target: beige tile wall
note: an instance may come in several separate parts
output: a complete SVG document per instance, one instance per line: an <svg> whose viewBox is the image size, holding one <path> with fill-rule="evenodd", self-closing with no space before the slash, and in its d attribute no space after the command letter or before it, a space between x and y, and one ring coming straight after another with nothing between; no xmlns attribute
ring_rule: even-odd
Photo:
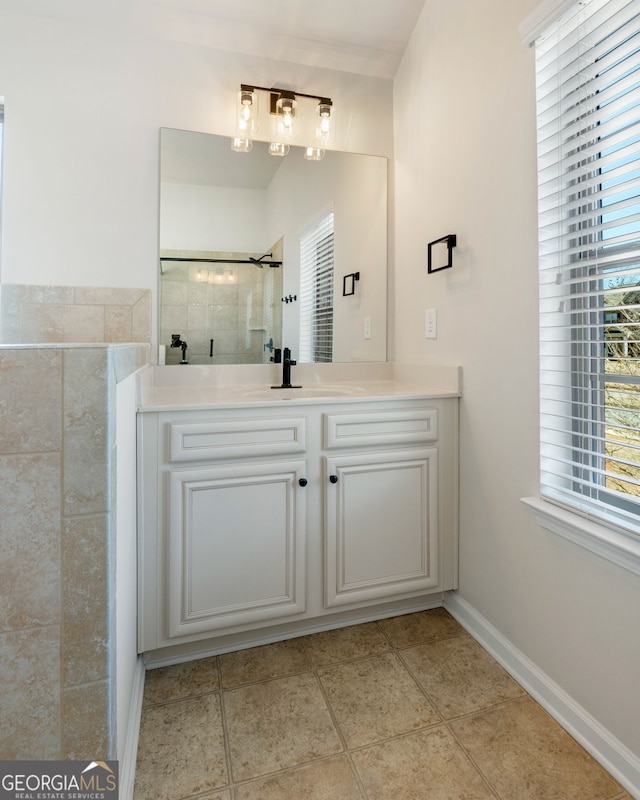
<svg viewBox="0 0 640 800"><path fill-rule="evenodd" d="M109 627L109 611L115 592L115 577L108 568L114 535L115 505L111 467L115 445L114 394L117 380L148 362L149 347L108 347L102 346L0 347L0 613L0 757L7 759L89 759L114 757L113 702L111 681L114 631Z"/></svg>
<svg viewBox="0 0 640 800"><path fill-rule="evenodd" d="M17 285L5 284L0 287L0 341L4 343L49 343L53 342L112 343L139 342L149 343L151 339L151 291L145 289L57 286Z"/></svg>

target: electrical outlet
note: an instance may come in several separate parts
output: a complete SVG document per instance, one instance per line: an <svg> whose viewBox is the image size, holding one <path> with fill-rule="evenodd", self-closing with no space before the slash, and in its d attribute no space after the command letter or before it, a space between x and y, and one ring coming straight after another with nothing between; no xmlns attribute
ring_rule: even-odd
<svg viewBox="0 0 640 800"><path fill-rule="evenodd" d="M372 317L368 316L364 318L364 339L371 339L371 318Z"/></svg>
<svg viewBox="0 0 640 800"><path fill-rule="evenodd" d="M427 309L425 312L425 338L430 339L437 339L437 309Z"/></svg>

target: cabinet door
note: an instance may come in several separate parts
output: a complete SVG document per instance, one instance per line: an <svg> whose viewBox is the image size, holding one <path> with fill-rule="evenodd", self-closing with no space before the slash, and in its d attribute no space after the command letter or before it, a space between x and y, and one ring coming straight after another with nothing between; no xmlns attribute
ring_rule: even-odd
<svg viewBox="0 0 640 800"><path fill-rule="evenodd" d="M174 637L216 631L222 628L298 614L305 610L305 490L297 482L305 476L305 461L291 461L170 471L169 476L170 501L168 537L168 637Z"/></svg>
<svg viewBox="0 0 640 800"><path fill-rule="evenodd" d="M325 458L325 606L330 607L421 592L438 586L437 477L437 448L424 448Z"/></svg>

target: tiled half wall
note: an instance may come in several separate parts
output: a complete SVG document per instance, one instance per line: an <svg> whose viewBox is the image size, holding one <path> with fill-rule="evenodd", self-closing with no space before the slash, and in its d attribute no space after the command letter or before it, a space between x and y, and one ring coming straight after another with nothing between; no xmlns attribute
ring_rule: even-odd
<svg viewBox="0 0 640 800"><path fill-rule="evenodd" d="M151 343L151 291L147 289L27 285L3 284L0 288L0 342L10 344L73 342L82 343Z"/></svg>
<svg viewBox="0 0 640 800"><path fill-rule="evenodd" d="M116 500L114 475L116 431L114 400L117 383L148 362L149 345L76 345L4 346L0 346L0 641L0 752L6 760L114 758L114 641L113 604L117 577L113 574Z"/></svg>

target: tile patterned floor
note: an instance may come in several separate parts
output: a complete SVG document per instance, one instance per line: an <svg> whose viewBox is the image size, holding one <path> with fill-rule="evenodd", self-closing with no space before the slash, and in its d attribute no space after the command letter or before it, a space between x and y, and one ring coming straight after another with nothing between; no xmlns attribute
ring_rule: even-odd
<svg viewBox="0 0 640 800"><path fill-rule="evenodd" d="M437 609L331 631L152 671L147 674L138 755L135 800L401 800L631 800L630 796L442 609Z"/></svg>

